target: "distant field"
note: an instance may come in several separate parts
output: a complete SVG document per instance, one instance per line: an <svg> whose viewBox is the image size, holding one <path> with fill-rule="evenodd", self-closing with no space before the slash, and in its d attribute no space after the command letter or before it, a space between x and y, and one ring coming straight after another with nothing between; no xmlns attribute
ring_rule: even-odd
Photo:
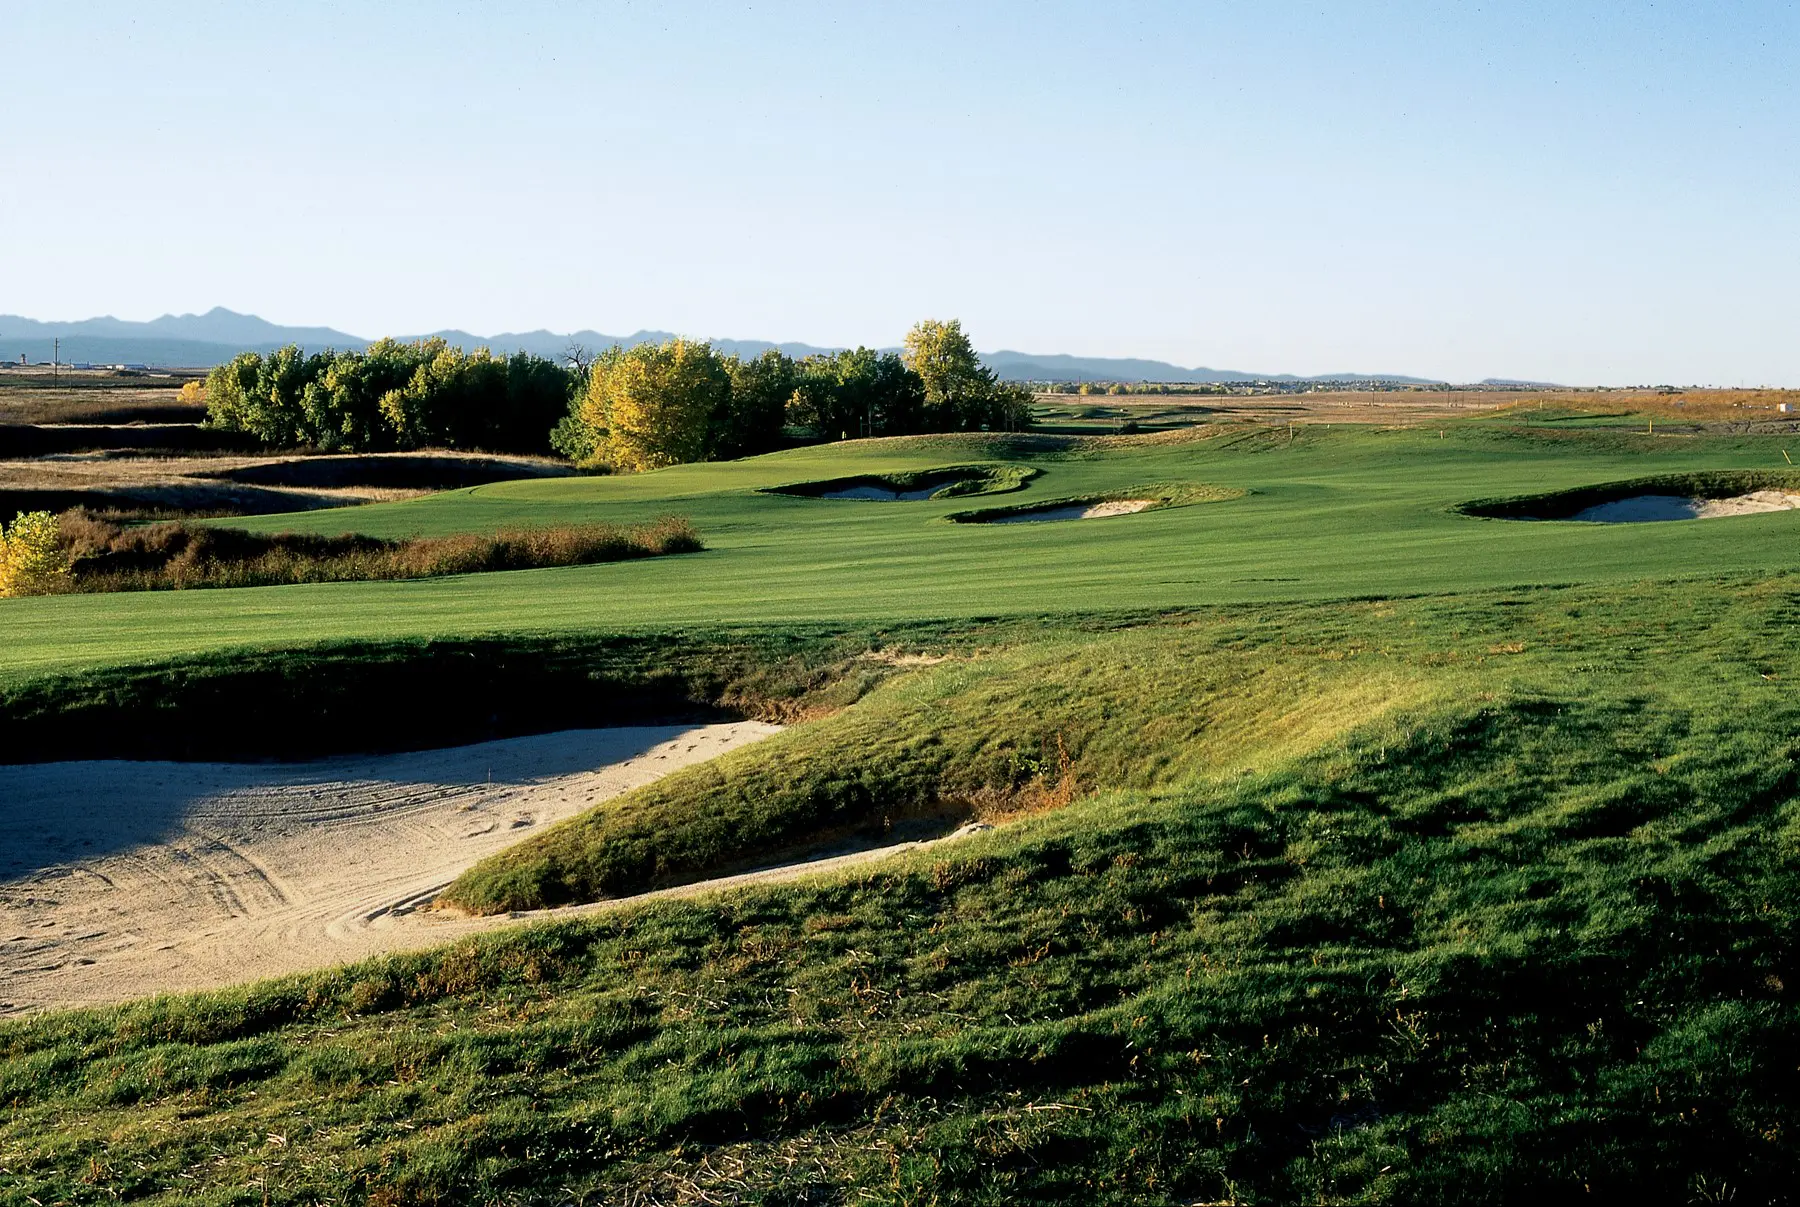
<svg viewBox="0 0 1800 1207"><path fill-rule="evenodd" d="M186 515L275 514L413 497L425 493L476 483L571 474L569 463L544 457L500 456L452 452L286 456L222 453L203 455L172 450L127 448L0 459L0 521L29 510L63 511L75 507L138 518L164 518Z"/></svg>
<svg viewBox="0 0 1800 1207"><path fill-rule="evenodd" d="M1642 422L1647 417L1686 425L1701 424L1728 429L1800 429L1800 390L1604 390L1410 389L1321 391L1300 393L1252 392L1146 395L1097 393L1089 396L1039 394L1037 411L1040 423L1049 431L1102 434L1130 423L1148 432L1215 422L1336 423L1423 425L1489 415L1530 423L1560 419L1619 426ZM1782 402L1796 407L1794 415L1778 411Z"/></svg>
<svg viewBox="0 0 1800 1207"><path fill-rule="evenodd" d="M179 401L178 394L185 383L198 379L200 374L158 371L154 373L63 369L57 371L41 366L0 368L0 424L101 424L197 422L205 418L205 407Z"/></svg>

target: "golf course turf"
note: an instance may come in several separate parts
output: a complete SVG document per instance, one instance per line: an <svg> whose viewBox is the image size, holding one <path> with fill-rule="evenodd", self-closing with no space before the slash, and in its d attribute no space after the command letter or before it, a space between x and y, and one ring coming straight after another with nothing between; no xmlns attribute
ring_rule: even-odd
<svg viewBox="0 0 1800 1207"><path fill-rule="evenodd" d="M124 753L133 716L162 742L201 726L189 749L264 757L457 740L693 709L786 720L788 732L630 793L480 864L447 890L448 902L485 913L596 900L788 857L815 844L988 819L997 829L832 877L555 920L318 975L0 1023L0 1201L997 1203L1783 1201L1800 1160L1800 761L1800 513L1646 525L1525 524L1464 512L1470 504L1680 475L1783 473L1778 437L1649 434L1501 416L1431 428L1229 426L1141 438L933 437L843 444L637 475L504 483L347 511L229 522L266 530L441 535L524 525L690 517L709 549L681 558L421 581L0 601L0 721L60 758ZM944 498L865 505L769 493L771 488L997 463L1038 471L998 506L1109 498L1150 483L1188 491L1166 506L1090 524L948 523L968 502ZM416 715L382 733L378 702Z"/></svg>
<svg viewBox="0 0 1800 1207"><path fill-rule="evenodd" d="M1750 517L1727 524L1613 528L1518 525L1459 514L1461 503L1676 472L1781 467L1780 441L1762 436L1650 437L1628 432L1467 424L1436 430L1355 427L1227 428L1136 439L929 437L823 446L739 462L677 467L641 475L496 483L400 503L263 518L249 525L263 531L431 535L550 523L645 523L672 512L689 518L709 552L662 562L470 576L422 582L312 585L168 599L126 596L8 601L0 680L48 670L319 641L847 621L871 622L1173 608L1244 602L1409 595L1501 587L1786 570L1800 564L1800 544L1784 539L1800 516ZM981 459L1014 459L1042 471L1007 504L1096 495L1145 482L1176 481L1247 491L1242 498L1204 506L1161 509L1103 524L989 526L933 522L968 505L951 499L863 507L765 493L763 488L793 482L902 472Z"/></svg>

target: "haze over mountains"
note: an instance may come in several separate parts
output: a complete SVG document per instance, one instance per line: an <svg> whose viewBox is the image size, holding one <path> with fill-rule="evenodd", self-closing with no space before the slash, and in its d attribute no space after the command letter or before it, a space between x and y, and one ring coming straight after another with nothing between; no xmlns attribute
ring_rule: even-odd
<svg viewBox="0 0 1800 1207"><path fill-rule="evenodd" d="M106 316L71 322L46 322L13 315L0 315L0 359L16 364L21 353L32 363L51 360L54 341L61 340L59 356L63 363L130 364L176 367L210 367L244 351L269 351L291 343L313 350L365 348L370 340L330 328L279 325L217 306L204 314L166 315L143 323ZM1020 381L1094 381L1206 383L1253 380L1282 381L1386 381L1427 385L1433 380L1393 374L1342 373L1311 376L1185 367L1155 360L1024 353L1000 350L981 354L987 365L1003 378ZM438 336L466 348L485 346L499 352L522 351L559 359L573 342L593 350L666 340L674 333L644 329L623 337L587 330L559 334L544 330L481 336L456 329L405 335L405 339ZM711 342L723 352L749 356L774 347L796 357L840 349L795 342L715 339Z"/></svg>

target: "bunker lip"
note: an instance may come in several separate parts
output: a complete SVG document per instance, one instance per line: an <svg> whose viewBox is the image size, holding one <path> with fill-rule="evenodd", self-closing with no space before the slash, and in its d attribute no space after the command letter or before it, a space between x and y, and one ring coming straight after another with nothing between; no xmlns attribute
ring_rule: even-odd
<svg viewBox="0 0 1800 1207"><path fill-rule="evenodd" d="M925 470L876 475L866 475L787 484L761 489L763 493L822 500L900 502L1003 493L1022 489L1039 471L1030 467L1004 463L939 467Z"/></svg>
<svg viewBox="0 0 1800 1207"><path fill-rule="evenodd" d="M1027 504L950 513L945 519L958 524L1008 524L1108 518L1199 503L1218 502L1244 497L1246 490L1192 483L1165 483L1128 488L1098 494L1047 500Z"/></svg>
<svg viewBox="0 0 1800 1207"><path fill-rule="evenodd" d="M1662 475L1522 496L1471 501L1453 509L1462 514L1479 518L1531 521L1567 521L1587 523L1637 523L1719 518L1800 509L1800 471L1712 471Z"/></svg>

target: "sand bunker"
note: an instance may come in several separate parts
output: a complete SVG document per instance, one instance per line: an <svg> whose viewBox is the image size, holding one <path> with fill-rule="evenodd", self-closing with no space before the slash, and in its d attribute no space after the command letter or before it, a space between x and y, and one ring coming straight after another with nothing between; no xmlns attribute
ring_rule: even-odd
<svg viewBox="0 0 1800 1207"><path fill-rule="evenodd" d="M467 919L417 908L472 864L549 824L673 771L768 736L779 728L756 721L693 727L671 726L572 731L408 754L287 765L93 761L0 767L0 1014L208 987L337 964L385 952L420 948L506 923L506 919Z"/></svg>
<svg viewBox="0 0 1800 1207"><path fill-rule="evenodd" d="M1460 505L1454 510L1473 517L1519 521L1575 521L1595 523L1639 523L1721 518L1800 509L1800 469L1777 471L1705 471L1669 474L1576 487L1542 494L1475 500Z"/></svg>
<svg viewBox="0 0 1800 1207"><path fill-rule="evenodd" d="M847 488L825 492L815 496L822 499L840 500L897 501L917 501L929 499L941 489L941 485L909 490L893 489L872 485L859 485Z"/></svg>
<svg viewBox="0 0 1800 1207"><path fill-rule="evenodd" d="M1594 505L1581 510L1568 517L1572 520L1603 523L1634 523L1719 518L1800 509L1800 494L1777 490L1756 490L1741 495L1723 498L1699 498L1674 495L1645 494Z"/></svg>
<svg viewBox="0 0 1800 1207"><path fill-rule="evenodd" d="M789 484L763 488L766 493L821 500L900 502L1003 493L1019 489L1039 472L1035 468L1008 464L980 464L883 475L868 475Z"/></svg>
<svg viewBox="0 0 1800 1207"><path fill-rule="evenodd" d="M1079 520L1110 517L1136 513L1156 505L1156 500L1116 500L1094 503L1085 503L1043 509L1002 512L992 515L983 522L998 524Z"/></svg>

